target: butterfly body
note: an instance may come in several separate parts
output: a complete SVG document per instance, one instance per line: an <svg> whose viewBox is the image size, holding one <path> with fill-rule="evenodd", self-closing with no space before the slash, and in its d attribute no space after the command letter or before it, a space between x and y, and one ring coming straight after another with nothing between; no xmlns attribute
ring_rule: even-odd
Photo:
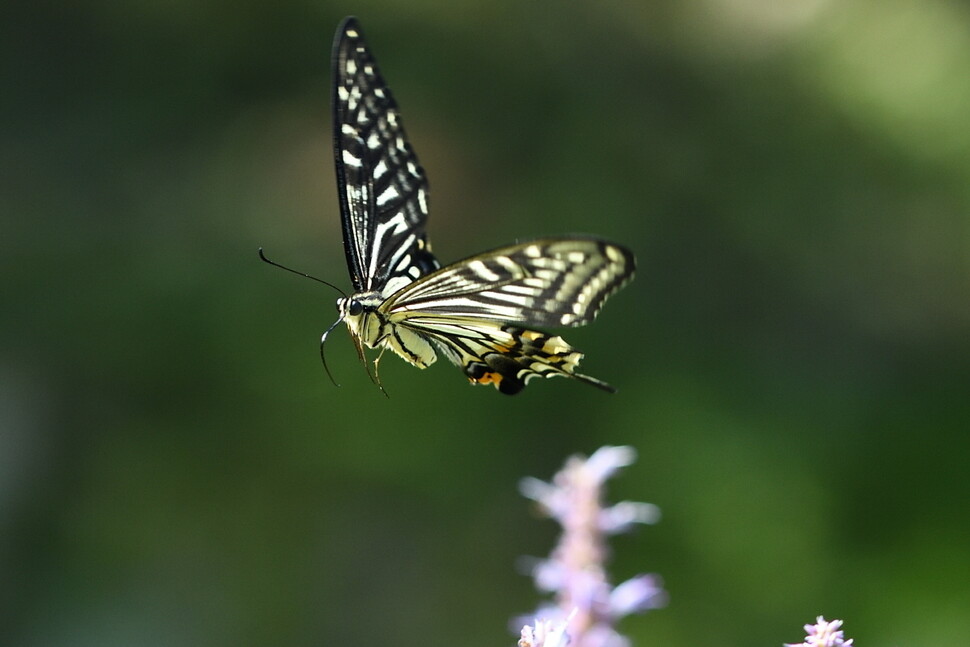
<svg viewBox="0 0 970 647"><path fill-rule="evenodd" d="M533 330L531 326L581 326L593 320L605 299L631 280L635 266L634 255L623 247L591 237L573 236L522 242L479 254L443 267L433 255L424 230L428 215L428 182L404 131L398 108L365 42L357 20L347 17L336 32L333 55L333 108L334 156L341 210L345 253L355 293L337 300L338 316L346 325L363 360L365 348L391 351L419 369L432 365L440 354L460 367L471 383L495 385L502 393L517 393L534 377L567 376L612 392L608 384L575 372L582 355L560 337Z"/></svg>
<svg viewBox="0 0 970 647"><path fill-rule="evenodd" d="M390 322L388 314L379 308L386 301L379 292L366 292L339 299L337 303L338 312L347 326L352 338L368 348L388 349L418 368L426 368L436 361L436 354L430 343L419 334L404 327Z"/></svg>

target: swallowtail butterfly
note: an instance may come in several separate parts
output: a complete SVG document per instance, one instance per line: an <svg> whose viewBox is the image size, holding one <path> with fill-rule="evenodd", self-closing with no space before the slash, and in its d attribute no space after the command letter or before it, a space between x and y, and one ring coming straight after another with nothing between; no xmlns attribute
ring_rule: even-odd
<svg viewBox="0 0 970 647"><path fill-rule="evenodd" d="M366 367L364 347L391 351L421 369L435 362L439 353L461 368L472 384L493 384L504 394L515 394L534 377L567 376L611 392L615 389L603 381L575 372L582 355L559 337L534 330L530 326L579 326L591 322L607 298L633 278L635 256L624 247L589 237L573 236L533 240L495 249L442 267L433 255L424 230L428 215L428 181L405 134L398 108L366 44L358 20L348 16L337 29L333 50L333 139L345 253L355 293L337 300L339 318L323 336L320 348L333 327L344 321Z"/></svg>

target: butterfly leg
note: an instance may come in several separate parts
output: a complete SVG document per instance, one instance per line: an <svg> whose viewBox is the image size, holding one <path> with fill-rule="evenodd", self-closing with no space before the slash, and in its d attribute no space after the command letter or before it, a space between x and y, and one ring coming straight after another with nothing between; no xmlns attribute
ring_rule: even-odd
<svg viewBox="0 0 970 647"><path fill-rule="evenodd" d="M384 388L380 379L379 372L379 364L387 347L382 347L377 357L374 361L374 372L371 377L372 381L376 384L385 396L389 398L388 394ZM369 370L368 372L370 376Z"/></svg>

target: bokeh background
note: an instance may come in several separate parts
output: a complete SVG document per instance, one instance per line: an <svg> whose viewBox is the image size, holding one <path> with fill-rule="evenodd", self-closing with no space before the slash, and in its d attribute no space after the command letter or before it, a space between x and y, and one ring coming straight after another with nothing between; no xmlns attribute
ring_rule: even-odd
<svg viewBox="0 0 970 647"><path fill-rule="evenodd" d="M774 645L797 641L816 614L841 618L859 646L964 645L970 632L970 230L970 7L948 0L686 0L659 2L193 1L71 3L52 1L5 4L0 22L0 216L2 224L0 350L0 644L14 646L459 644L469 647L513 644L508 618L536 607L539 597L515 565L519 556L546 554L556 533L515 491L521 476L549 477L568 455L608 444L632 444L641 458L613 484L612 497L658 503L664 521L615 542L614 581L648 570L664 576L671 605L621 625L637 645ZM335 318L335 292L259 263L258 245L279 261L349 287L340 239L329 130L329 51L334 28L346 14L358 14L432 183L431 240L443 262L516 240L555 233L592 233L627 243L639 254L639 278L610 302L595 325L565 335L588 354L583 368L620 388L615 396L559 379L534 384L513 399L467 383L444 362L420 372L389 356L381 366L388 399L370 384L343 332L327 348L338 389L319 365L318 336Z"/></svg>

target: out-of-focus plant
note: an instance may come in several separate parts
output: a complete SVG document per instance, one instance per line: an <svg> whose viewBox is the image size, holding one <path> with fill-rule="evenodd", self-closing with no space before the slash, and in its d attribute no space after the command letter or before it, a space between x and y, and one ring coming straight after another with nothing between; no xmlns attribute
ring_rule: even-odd
<svg viewBox="0 0 970 647"><path fill-rule="evenodd" d="M523 647L557 647L568 643L576 647L625 647L630 641L615 630L617 621L629 614L642 612L664 606L668 600L660 578L652 574L638 575L614 587L610 584L605 567L609 556L608 537L629 530L636 524L650 524L659 520L659 509L650 503L622 502L608 507L605 502L605 482L622 468L633 463L636 457L634 448L606 446L587 457L573 456L549 483L533 478L524 479L519 486L523 495L537 502L543 513L557 521L563 527L560 539L549 557L535 562L531 569L537 588L554 595L553 601L542 605L535 613L536 624L524 627L519 644Z"/></svg>
<svg viewBox="0 0 970 647"><path fill-rule="evenodd" d="M562 525L562 533L549 558L533 561L530 571L540 591L553 593L553 600L541 605L534 615L534 622L521 628L519 647L629 647L630 640L616 631L616 623L625 616L663 607L668 599L659 576L652 574L638 575L614 587L610 585L606 570L609 554L608 537L631 529L636 524L652 524L660 519L660 510L650 503L622 502L607 507L605 500L605 482L620 470L636 461L635 449L625 446L605 446L588 457L572 456L550 482L528 477L519 484L522 494L538 503L542 512ZM820 615L815 624L805 625L806 637L802 643L785 645L785 647L852 647L852 640L844 640L840 620L827 621Z"/></svg>

